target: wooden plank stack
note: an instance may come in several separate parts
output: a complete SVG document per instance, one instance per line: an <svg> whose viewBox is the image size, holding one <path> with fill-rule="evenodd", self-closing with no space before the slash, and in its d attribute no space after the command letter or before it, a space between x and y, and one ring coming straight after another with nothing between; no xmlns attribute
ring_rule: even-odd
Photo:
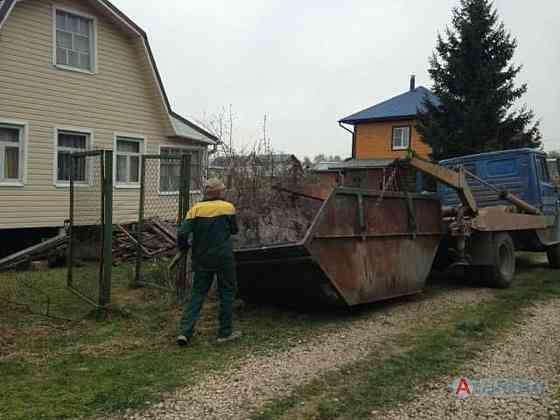
<svg viewBox="0 0 560 420"><path fill-rule="evenodd" d="M141 244L144 258L152 258L162 256L173 256L176 252L176 232L175 224L157 219L153 219L144 221ZM129 225L117 225L114 230L113 247L113 258L115 262L132 261L137 258L137 249L138 243L136 237L136 232L137 224L131 224Z"/></svg>
<svg viewBox="0 0 560 420"><path fill-rule="evenodd" d="M64 232L57 236L44 241L38 244L15 253L0 260L0 271L15 269L21 266L28 264L32 261L37 260L44 259L56 253L61 253L64 255L67 244L67 236Z"/></svg>

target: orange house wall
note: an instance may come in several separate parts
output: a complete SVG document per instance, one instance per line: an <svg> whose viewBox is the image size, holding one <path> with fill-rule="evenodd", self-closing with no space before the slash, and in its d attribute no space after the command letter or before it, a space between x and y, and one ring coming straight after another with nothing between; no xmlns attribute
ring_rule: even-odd
<svg viewBox="0 0 560 420"><path fill-rule="evenodd" d="M415 128L415 120L404 120L402 121L376 122L359 124L355 126L356 146L356 159L392 159L406 156L406 150L392 150L392 131L393 127L411 125L411 147L417 154L423 157L428 157L431 152L431 148L421 140L419 135Z"/></svg>

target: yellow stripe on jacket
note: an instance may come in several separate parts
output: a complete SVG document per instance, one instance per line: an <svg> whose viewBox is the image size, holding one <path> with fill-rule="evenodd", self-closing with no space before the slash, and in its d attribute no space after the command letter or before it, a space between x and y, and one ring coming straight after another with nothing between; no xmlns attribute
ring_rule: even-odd
<svg viewBox="0 0 560 420"><path fill-rule="evenodd" d="M230 203L225 201L219 200L214 200L210 201L203 201L198 203L192 207L189 211L187 215L187 219L190 220L197 218L209 218L223 216L230 216L235 215L236 211L234 206Z"/></svg>

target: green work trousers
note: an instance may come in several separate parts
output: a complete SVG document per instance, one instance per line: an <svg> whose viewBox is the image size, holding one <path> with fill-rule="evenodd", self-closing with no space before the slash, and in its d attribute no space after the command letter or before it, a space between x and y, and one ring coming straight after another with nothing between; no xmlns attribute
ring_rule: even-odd
<svg viewBox="0 0 560 420"><path fill-rule="evenodd" d="M201 269L195 270L192 290L190 299L185 305L180 323L180 333L189 338L193 336L196 324L199 318L202 307L213 282L214 276L217 276L219 298L220 300L219 323L219 328L218 337L228 337L233 332L233 306L236 290L236 275L234 263L228 263L217 269Z"/></svg>

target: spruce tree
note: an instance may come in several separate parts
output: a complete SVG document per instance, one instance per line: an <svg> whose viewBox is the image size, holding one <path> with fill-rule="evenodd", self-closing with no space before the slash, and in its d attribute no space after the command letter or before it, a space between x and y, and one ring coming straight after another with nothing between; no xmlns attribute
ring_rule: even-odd
<svg viewBox="0 0 560 420"><path fill-rule="evenodd" d="M419 113L417 128L424 141L432 147L434 160L481 152L526 147L540 147L539 122L534 122L534 112L525 106L516 107L519 100L527 91L527 85L515 86L515 79L522 68L511 63L518 43L499 21L498 14L490 0L461 0L461 5L453 10L452 28L447 28L445 39L439 34L435 51L430 60L429 72L433 81L433 92L440 98L441 104L435 104L425 101L425 110Z"/></svg>

